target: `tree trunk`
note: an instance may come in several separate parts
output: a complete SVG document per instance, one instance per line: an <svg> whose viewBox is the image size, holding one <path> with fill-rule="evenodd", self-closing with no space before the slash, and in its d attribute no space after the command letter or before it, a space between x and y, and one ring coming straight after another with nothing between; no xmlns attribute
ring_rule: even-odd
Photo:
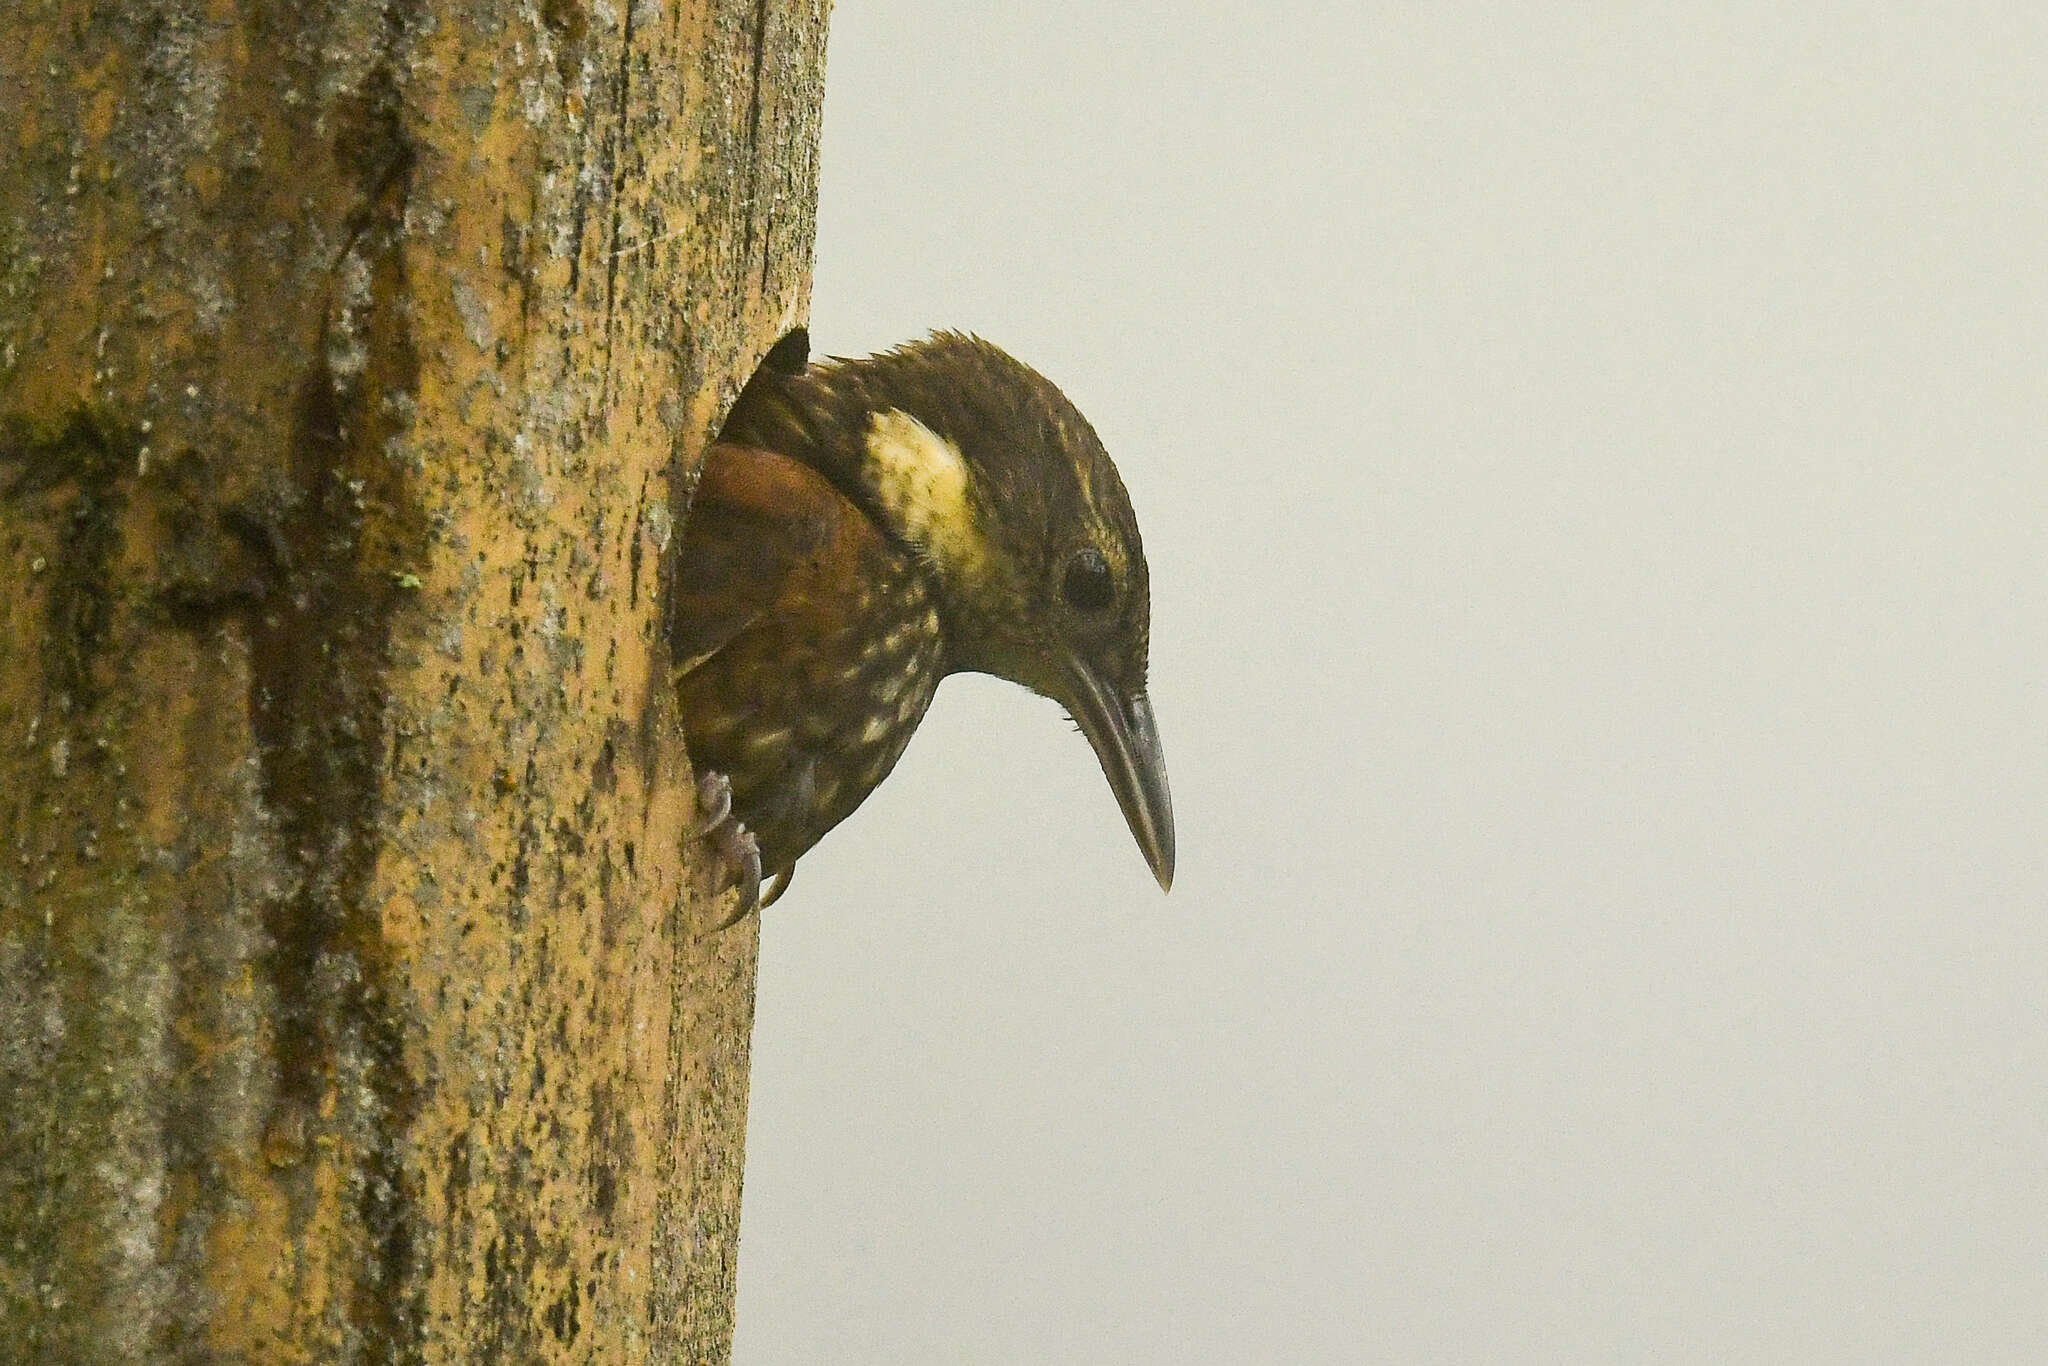
<svg viewBox="0 0 2048 1366"><path fill-rule="evenodd" d="M693 802L656 623L682 486L755 359L807 309L826 0L323 0L302 4L24 0L0 32L0 586L0 1342L9 1361L699 1362L728 1355L756 945L752 923L710 937L709 862L687 839Z"/></svg>

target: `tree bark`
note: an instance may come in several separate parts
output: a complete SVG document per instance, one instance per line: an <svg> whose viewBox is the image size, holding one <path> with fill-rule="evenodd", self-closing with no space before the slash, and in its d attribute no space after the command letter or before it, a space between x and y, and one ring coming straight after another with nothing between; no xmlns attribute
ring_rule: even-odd
<svg viewBox="0 0 2048 1366"><path fill-rule="evenodd" d="M827 0L323 0L302 4L25 0L0 42L0 499L0 1338L8 1361L700 1362L729 1355L756 942L752 923L710 936L709 863L687 839L693 801L657 627L667 556L696 463L753 362L807 310Z"/></svg>

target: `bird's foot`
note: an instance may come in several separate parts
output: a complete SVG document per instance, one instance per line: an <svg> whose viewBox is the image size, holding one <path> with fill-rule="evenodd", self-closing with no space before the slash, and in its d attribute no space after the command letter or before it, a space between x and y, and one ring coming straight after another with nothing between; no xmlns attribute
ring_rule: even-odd
<svg viewBox="0 0 2048 1366"><path fill-rule="evenodd" d="M721 863L717 894L737 887L738 895L733 910L709 932L715 933L728 928L758 911L763 904L761 893L762 871L758 844L753 834L733 815L731 785L724 774L708 771L698 780L696 791L699 818L691 838L707 840Z"/></svg>

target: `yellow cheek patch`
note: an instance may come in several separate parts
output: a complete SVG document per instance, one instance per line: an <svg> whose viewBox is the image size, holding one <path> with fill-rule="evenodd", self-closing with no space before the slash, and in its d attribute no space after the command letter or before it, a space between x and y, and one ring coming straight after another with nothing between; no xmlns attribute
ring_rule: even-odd
<svg viewBox="0 0 2048 1366"><path fill-rule="evenodd" d="M874 494L906 537L944 574L969 581L980 576L987 563L987 546L978 528L970 499L967 467L959 449L908 414L892 408L874 415L867 437L867 476Z"/></svg>

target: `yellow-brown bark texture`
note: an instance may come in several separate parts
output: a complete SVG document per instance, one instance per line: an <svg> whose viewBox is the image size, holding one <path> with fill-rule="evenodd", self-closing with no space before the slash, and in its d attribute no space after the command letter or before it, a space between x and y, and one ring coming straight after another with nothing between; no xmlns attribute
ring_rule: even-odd
<svg viewBox="0 0 2048 1366"><path fill-rule="evenodd" d="M658 602L695 465L750 366L807 308L827 0L315 0L302 4L24 0L0 31L0 574L0 1358L34 1362L700 1362L729 1354L756 939L751 923L711 936L710 861L689 842L692 780L666 688Z"/></svg>

